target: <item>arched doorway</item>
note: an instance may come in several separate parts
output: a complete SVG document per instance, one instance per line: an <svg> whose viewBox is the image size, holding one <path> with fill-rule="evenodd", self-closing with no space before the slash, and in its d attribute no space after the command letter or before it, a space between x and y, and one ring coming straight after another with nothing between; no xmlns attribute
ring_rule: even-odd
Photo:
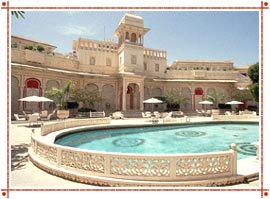
<svg viewBox="0 0 270 199"><path fill-rule="evenodd" d="M42 92L41 83L38 79L32 78L28 78L30 79L26 79L24 89L23 97L31 96L35 95L38 96L42 96ZM23 110L34 112L38 112L42 109L41 108L42 103L30 102L23 102Z"/></svg>
<svg viewBox="0 0 270 199"><path fill-rule="evenodd" d="M181 106L181 110L187 111L185 110L191 110L192 108L192 94L191 90L187 87L185 87L181 89L181 93L184 97L188 99L188 100L184 102Z"/></svg>
<svg viewBox="0 0 270 199"><path fill-rule="evenodd" d="M140 99L139 86L137 84L133 83L132 83L127 86L126 101L126 109L129 110L139 110L140 108Z"/></svg>
<svg viewBox="0 0 270 199"><path fill-rule="evenodd" d="M13 76L11 76L11 110L12 116L14 113L18 113L19 109L19 104L18 99L20 98L21 94L19 83L19 79L17 77Z"/></svg>
<svg viewBox="0 0 270 199"><path fill-rule="evenodd" d="M99 87L94 83L88 83L85 87L85 88L87 91L95 93L100 94L99 89ZM100 102L95 102L89 107L87 107L93 110L95 110L99 111L101 109L100 104Z"/></svg>
<svg viewBox="0 0 270 199"><path fill-rule="evenodd" d="M114 88L112 85L107 84L102 87L102 96L104 99L103 103L102 108L106 113L112 112L115 109L114 106L115 93Z"/></svg>
<svg viewBox="0 0 270 199"><path fill-rule="evenodd" d="M199 87L197 87L196 89L195 87L194 94L194 98L193 102L194 102L193 104L194 110L199 109L201 109L202 108L200 104L198 103L201 101L203 101L203 96L204 92L203 94L203 89Z"/></svg>

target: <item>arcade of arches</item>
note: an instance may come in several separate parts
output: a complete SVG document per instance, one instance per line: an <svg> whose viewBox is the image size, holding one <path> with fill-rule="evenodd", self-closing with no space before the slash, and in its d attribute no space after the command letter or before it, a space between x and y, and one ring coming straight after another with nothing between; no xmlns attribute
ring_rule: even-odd
<svg viewBox="0 0 270 199"><path fill-rule="evenodd" d="M104 111L108 114L114 111L120 110L123 111L151 111L151 104L144 104L143 101L152 97L160 98L166 94L166 91L171 89L170 87L148 84L145 82L138 81L134 83L131 81L125 84L126 89L123 89L123 84L119 85L114 82L112 83L96 83L90 82L80 87L84 88L91 91L98 91L104 99L102 102L94 104L92 108L98 111ZM48 103L36 103L18 102L18 99L28 96L35 95L42 96L53 87L57 87L59 88L65 84L65 81L62 81L50 79L27 78L23 80L17 76L12 76L11 80L12 88L11 96L12 112L16 112L23 110L31 112L38 111L45 109L49 110L55 107ZM193 87L189 86L179 87L182 95L187 97L189 99L186 103L181 105L181 110L188 111L204 108L198 103L205 99L208 94L216 90L218 88L210 87ZM166 111L166 104L154 104L154 110L159 111ZM219 88L219 90L223 90L224 94L227 98L223 100L229 99L229 93L225 89Z"/></svg>

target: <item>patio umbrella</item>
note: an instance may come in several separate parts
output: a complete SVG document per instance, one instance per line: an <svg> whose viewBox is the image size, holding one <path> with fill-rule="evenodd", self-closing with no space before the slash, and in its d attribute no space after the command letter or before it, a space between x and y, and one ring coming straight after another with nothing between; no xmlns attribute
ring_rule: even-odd
<svg viewBox="0 0 270 199"><path fill-rule="evenodd" d="M245 104L243 102L237 101L230 101L224 104L234 105L236 105Z"/></svg>
<svg viewBox="0 0 270 199"><path fill-rule="evenodd" d="M147 103L152 104L152 113L153 111L153 104L162 103L164 102L155 98L150 98L144 101L144 103Z"/></svg>
<svg viewBox="0 0 270 199"><path fill-rule="evenodd" d="M54 101L45 97L35 96L27 96L29 97L22 98L17 101L32 102L50 102Z"/></svg>
<svg viewBox="0 0 270 199"><path fill-rule="evenodd" d="M205 100L198 103L200 104L209 105L213 104L213 102Z"/></svg>
<svg viewBox="0 0 270 199"><path fill-rule="evenodd" d="M237 101L229 101L231 102L227 102L226 104L233 105L245 104L243 102Z"/></svg>
<svg viewBox="0 0 270 199"><path fill-rule="evenodd" d="M213 103L213 102L206 100L199 102L199 104L204 105L212 105ZM205 109L207 108L205 107L204 107Z"/></svg>
<svg viewBox="0 0 270 199"><path fill-rule="evenodd" d="M22 98L17 101L30 102L53 102L53 100L47 98L42 96L27 96L29 97ZM33 110L33 103L32 105L32 112Z"/></svg>

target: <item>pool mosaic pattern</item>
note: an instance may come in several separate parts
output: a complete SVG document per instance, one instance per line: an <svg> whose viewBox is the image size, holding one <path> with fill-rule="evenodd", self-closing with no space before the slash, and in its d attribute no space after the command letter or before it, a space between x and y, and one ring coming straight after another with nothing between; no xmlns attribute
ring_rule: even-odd
<svg viewBox="0 0 270 199"><path fill-rule="evenodd" d="M224 151L229 149L231 143L236 143L238 154L238 159L256 155L256 147L250 143L258 141L259 128L258 124L206 124L208 125L168 126L149 127L127 128L93 130L86 132L80 132L67 135L56 140L56 144L97 151L129 153L156 154L166 154L189 153L202 153Z"/></svg>

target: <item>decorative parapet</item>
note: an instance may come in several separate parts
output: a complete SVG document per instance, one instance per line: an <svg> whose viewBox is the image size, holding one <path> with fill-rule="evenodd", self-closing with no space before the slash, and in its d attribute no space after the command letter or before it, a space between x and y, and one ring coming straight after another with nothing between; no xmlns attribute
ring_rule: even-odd
<svg viewBox="0 0 270 199"><path fill-rule="evenodd" d="M36 63L43 64L45 59L45 54L40 52L29 50L25 50L25 59L27 62L31 62Z"/></svg>
<svg viewBox="0 0 270 199"><path fill-rule="evenodd" d="M199 185L204 181L211 185L216 180L225 179L223 183L225 184L229 181L237 178L237 154L236 147L232 146L230 150L221 152L190 154L173 154L161 155L113 153L101 152L72 148L53 144L52 140L42 136L38 136L33 133L31 137L31 148L29 152L32 161L37 165L42 168L46 167L49 172L63 177L73 175L72 179L81 182L94 182L98 184L104 184L111 185L108 181L115 185L117 182L117 186L123 186L127 181L132 184L132 182L140 186L147 182L151 184L153 183L167 185L169 186L173 184L182 183L191 184L195 182ZM64 122L45 125L42 125L42 135L61 129L90 124L85 121L81 123L71 122ZM104 120L104 118L91 119L96 125L99 120Z"/></svg>
<svg viewBox="0 0 270 199"><path fill-rule="evenodd" d="M73 172L77 172L79 174L100 176L115 179L141 180L152 181L165 181L167 182L176 181L207 180L205 179L237 176L236 175L237 167L237 155L235 150L231 150L219 153L197 154L162 155L148 155L128 154L106 153L83 150L55 145L51 144L47 144L36 138L32 135L32 155L39 159L57 166L57 168L66 169ZM35 145L36 150L33 149Z"/></svg>
<svg viewBox="0 0 270 199"><path fill-rule="evenodd" d="M108 118L101 118L83 119L77 119L65 121L48 124L46 124L42 123L41 130L41 135L43 136L55 131L58 131L63 129L76 127L93 125L104 124L110 124L111 120L111 119L107 117Z"/></svg>
<svg viewBox="0 0 270 199"><path fill-rule="evenodd" d="M144 56L154 57L157 58L161 58L166 59L167 57L167 52L162 50L157 50L148 48L144 48Z"/></svg>
<svg viewBox="0 0 270 199"><path fill-rule="evenodd" d="M259 121L259 116L256 115L256 112L254 112L251 114L235 115L212 115L213 119L213 120L228 121L242 121L240 120L245 121Z"/></svg>
<svg viewBox="0 0 270 199"><path fill-rule="evenodd" d="M167 70L165 77L168 78L188 79L201 79L224 80L234 80L236 81L238 74L238 72L236 71L215 71L197 70L184 70L186 71L180 70Z"/></svg>

